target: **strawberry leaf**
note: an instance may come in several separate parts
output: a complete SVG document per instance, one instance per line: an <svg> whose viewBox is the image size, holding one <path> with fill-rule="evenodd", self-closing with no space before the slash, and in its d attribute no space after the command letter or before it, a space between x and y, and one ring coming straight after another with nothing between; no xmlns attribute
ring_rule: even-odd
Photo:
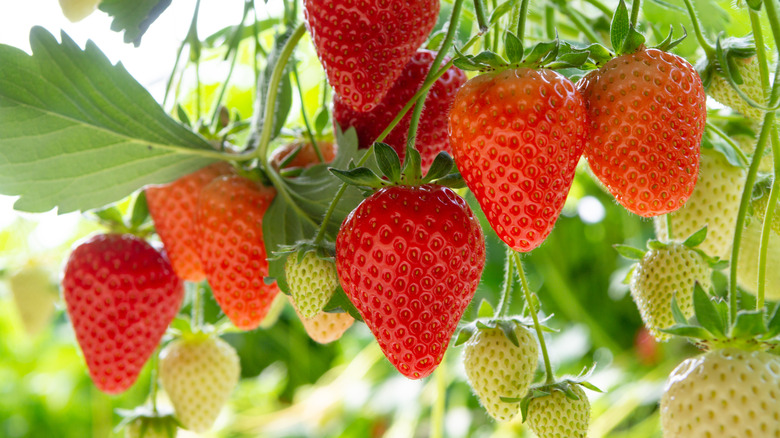
<svg viewBox="0 0 780 438"><path fill-rule="evenodd" d="M532 47L529 53L524 60L524 64L531 65L543 62L542 60L549 58L547 57L556 58L559 45L558 41L552 41L550 42L542 42L538 43Z"/></svg>
<svg viewBox="0 0 780 438"><path fill-rule="evenodd" d="M203 156L215 153L206 141L169 117L146 90L131 77L121 64L113 65L91 41L82 49L63 32L61 44L43 28L35 27L30 34L32 56L10 46L0 45L0 194L21 195L15 206L19 211L44 212L56 207L60 213L97 208L119 200L147 184L166 183L205 166L215 160Z"/></svg>
<svg viewBox="0 0 780 438"><path fill-rule="evenodd" d="M515 326L514 322L510 321L500 321L497 325L502 331L508 340L516 347L520 348L520 343L515 332Z"/></svg>
<svg viewBox="0 0 780 438"><path fill-rule="evenodd" d="M630 23L629 20L629 15L627 7L624 1L620 0L617 8L613 16L610 28L610 41L615 52L619 52L623 45L629 32Z"/></svg>
<svg viewBox="0 0 780 438"><path fill-rule="evenodd" d="M753 338L765 334L767 331L765 320L765 310L740 310L737 315L735 322L731 330L730 336L734 338Z"/></svg>
<svg viewBox="0 0 780 438"><path fill-rule="evenodd" d="M454 161L450 155L446 152L442 151L436 156L427 173L421 182L428 183L447 176L454 166Z"/></svg>
<svg viewBox="0 0 780 438"><path fill-rule="evenodd" d="M453 344L454 347L458 347L466 342L474 335L475 331L475 325L469 324L461 329L458 334L456 339Z"/></svg>
<svg viewBox="0 0 780 438"><path fill-rule="evenodd" d="M683 242L683 246L684 245L689 248L694 248L701 244L705 240L707 236L707 227L706 225L694 233Z"/></svg>
<svg viewBox="0 0 780 438"><path fill-rule="evenodd" d="M136 47L140 45L141 39L150 26L165 10L171 4L171 0L102 0L99 5L99 9L113 17L113 21L111 25L111 30L118 32L124 31L124 43L133 43Z"/></svg>
<svg viewBox="0 0 780 438"><path fill-rule="evenodd" d="M483 299L480 303L478 310L478 318L491 318L495 315L494 308L487 300Z"/></svg>
<svg viewBox="0 0 780 438"><path fill-rule="evenodd" d="M347 313L353 318L358 321L363 321L362 317L354 305L346 295L341 286L338 286L334 292L333 296L323 308L323 311L331 313L342 311Z"/></svg>
<svg viewBox="0 0 780 438"><path fill-rule="evenodd" d="M628 259L633 260L641 260L644 256L646 252L640 249L632 247L625 245L616 244L612 246L620 255Z"/></svg>
<svg viewBox="0 0 780 438"><path fill-rule="evenodd" d="M392 147L384 143L376 142L378 143L374 143L374 157L381 172L386 176L391 183L395 183L399 181L401 176L401 165L399 156Z"/></svg>
<svg viewBox="0 0 780 438"><path fill-rule="evenodd" d="M720 318L720 314L708 295L698 282L694 285L693 296L693 301L695 314L698 321L706 330L718 337L723 337L725 334L726 322Z"/></svg>
<svg viewBox="0 0 780 438"><path fill-rule="evenodd" d="M767 325L767 332L765 338L769 339L774 337L780 334L780 304L776 305L773 313Z"/></svg>
<svg viewBox="0 0 780 438"><path fill-rule="evenodd" d="M522 43L516 35L510 31L506 33L505 44L506 55L510 63L517 63L521 61L523 57L523 48Z"/></svg>

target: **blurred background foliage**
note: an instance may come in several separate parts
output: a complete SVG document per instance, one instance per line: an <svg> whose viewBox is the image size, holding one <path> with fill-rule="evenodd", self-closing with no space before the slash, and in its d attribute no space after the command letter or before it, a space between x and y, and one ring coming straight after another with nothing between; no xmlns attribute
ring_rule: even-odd
<svg viewBox="0 0 780 438"><path fill-rule="evenodd" d="M519 421L498 425L488 417L467 385L458 348L450 348L435 375L421 381L410 381L398 374L383 356L364 324L354 324L340 341L324 346L310 340L286 300L278 320L269 327L246 333L230 333L224 336L241 354L242 380L210 436L219 437L483 437L531 436ZM695 349L679 340L658 346L642 329L639 315L623 282L631 262L620 257L611 245L622 243L642 248L653 235L651 222L627 213L591 179L584 167L578 172L562 216L545 244L524 258L532 288L537 291L549 325L559 332L546 334L557 375L577 374L595 362L596 370L591 381L605 393L589 393L593 407L590 437L660 437L657 403L667 374L684 358L695 354ZM17 214L10 209L13 199L3 197L0 201L0 355L0 437L95 437L122 436L114 427L119 421L115 408L131 409L145 402L150 384L149 365L129 392L110 398L93 387L60 301L53 319L37 334L26 333L6 281L16 271L31 263L46 268L55 282L72 243L101 229L89 215ZM192 65L178 70L177 100L192 121L209 114L230 65L217 34L204 47L199 69L200 89ZM303 102L295 92L287 127L277 145L300 134L303 126L302 107L312 117L322 109L325 78L309 41L303 41L296 52ZM225 106L244 120L252 115L256 77L251 38L238 45L237 63L226 92ZM746 12L734 8L729 1L696 0L707 35L745 36L750 30ZM463 321L475 319L477 306L484 298L496 305L503 275L504 249L483 218L488 248L488 261L480 287ZM692 28L679 0L645 0L643 14L660 36L670 26ZM598 35L608 39L609 19L587 1L568 2L568 10L586 17ZM568 16L559 10L560 37L572 41L585 41ZM701 54L693 36L675 50L694 63ZM468 5L458 38L464 42L474 30ZM207 319L216 323L224 318L212 298L207 304ZM275 34L271 26L261 33L260 44L269 49ZM524 303L516 286L512 313L522 313ZM530 21L541 21L540 2L531 2ZM539 25L531 28L531 39L542 35ZM443 18L452 4L443 0ZM189 313L188 301L181 312Z"/></svg>

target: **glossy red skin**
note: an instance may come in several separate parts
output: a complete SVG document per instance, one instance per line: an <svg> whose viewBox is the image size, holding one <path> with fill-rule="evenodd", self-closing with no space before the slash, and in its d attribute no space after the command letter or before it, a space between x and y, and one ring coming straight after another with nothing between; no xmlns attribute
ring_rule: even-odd
<svg viewBox="0 0 780 438"><path fill-rule="evenodd" d="M370 111L383 99L401 73L404 66L425 41L437 21L440 7L440 0L343 0L339 1L325 0L304 0L304 13L308 29L321 63L325 70L330 84L338 96L356 111Z"/></svg>
<svg viewBox="0 0 780 438"><path fill-rule="evenodd" d="M64 270L62 281L63 297L80 347L83 353L92 379L97 388L108 394L119 394L132 386L145 363L156 349L166 329L179 310L184 296L183 282L176 275L168 259L142 239L128 234L104 234L94 236L76 246L70 255Z"/></svg>
<svg viewBox="0 0 780 438"><path fill-rule="evenodd" d="M201 191L197 212L197 230L201 245L201 258L208 282L219 306L236 327L243 330L250 330L258 327L268 312L279 289L275 283L268 285L263 280L268 274L268 261L263 239L263 216L277 193L274 189L237 175L217 177Z"/></svg>
<svg viewBox="0 0 780 438"><path fill-rule="evenodd" d="M430 184L417 187L397 186L383 188L364 200L343 222L336 241L336 263L341 285L374 335L388 360L406 377L416 380L429 375L440 363L463 312L470 302L480 280L485 261L484 237L479 223L463 199L447 188Z"/></svg>
<svg viewBox="0 0 780 438"><path fill-rule="evenodd" d="M172 265L178 276L184 280L195 282L199 282L205 279L199 252L199 247L195 227L195 217L198 200L201 190L216 177L232 173L233 169L231 165L225 162L219 162L208 166L165 185L147 187L145 191L150 214L154 222L156 231L163 243Z"/></svg>
<svg viewBox="0 0 780 438"><path fill-rule="evenodd" d="M369 148L422 85L429 70L435 59L436 53L428 50L418 50L406 66L391 90L374 109L368 112L358 112L353 110L338 97L334 97L333 111L334 119L344 130L355 126L359 141L359 148ZM448 135L448 114L458 90L467 80L465 73L452 65L430 88L418 126L415 148L421 153L423 171L427 171L438 153L444 151L451 153ZM409 111L383 141L392 147L404 159L412 111Z"/></svg>
<svg viewBox="0 0 780 438"><path fill-rule="evenodd" d="M573 180L577 163L581 157L587 129L586 113L583 98L568 79L554 71L521 68L479 75L466 83L457 94L449 119L450 141L456 163L466 183L477 199L489 222L498 235L508 246L517 251L526 252L538 247L550 233L562 209Z"/></svg>
<svg viewBox="0 0 780 438"><path fill-rule="evenodd" d="M647 49L615 58L583 78L577 85L586 99L593 133L586 144L585 155L593 172L623 206L630 211L644 217L656 216L677 210L687 201L694 189L698 173L700 145L706 122L706 96L699 75L687 61L675 55L654 49Z"/></svg>

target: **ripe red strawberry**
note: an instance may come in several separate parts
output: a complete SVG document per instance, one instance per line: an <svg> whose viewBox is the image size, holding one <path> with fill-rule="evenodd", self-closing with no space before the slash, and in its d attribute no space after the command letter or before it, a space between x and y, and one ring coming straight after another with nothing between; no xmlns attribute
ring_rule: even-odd
<svg viewBox="0 0 780 438"><path fill-rule="evenodd" d="M174 407L177 418L185 428L197 433L205 432L211 428L240 378L240 363L238 355L232 346L218 337L201 333L193 333L171 342L160 354L159 373L163 388L168 394Z"/></svg>
<svg viewBox="0 0 780 438"><path fill-rule="evenodd" d="M432 184L419 186L392 186L381 189L363 201L343 222L336 241L336 262L341 285L374 335L388 360L405 376L416 380L429 375L440 363L453 333L479 282L485 262L485 242L479 223L463 199L448 188Z"/></svg>
<svg viewBox="0 0 780 438"><path fill-rule="evenodd" d="M140 238L127 234L106 234L95 236L81 243L73 250L66 264L62 281L63 295L76 336L87 363L92 380L101 391L111 394L123 392L132 386L143 366L156 348L167 327L178 311L184 295L183 283L176 275L166 257Z"/></svg>
<svg viewBox="0 0 780 438"><path fill-rule="evenodd" d="M421 87L437 53L426 50L418 50L404 68L402 73L389 92L375 108L368 112L359 112L352 109L337 96L334 97L333 115L336 122L345 130L349 127L356 127L360 148L369 148L408 101ZM415 147L421 153L423 170L427 171L438 153L442 151L450 152L448 134L447 117L457 91L467 80L465 73L453 65L434 84L430 89L419 124ZM388 135L384 142L393 147L400 157L404 159L411 116L410 111Z"/></svg>
<svg viewBox="0 0 780 438"><path fill-rule="evenodd" d="M320 161L311 142L292 142L284 145L274 150L270 160L275 168L280 169L282 165L297 150L297 154L286 164L285 169L306 168L319 163ZM318 141L317 144L321 152L326 163L330 163L335 158L338 148L336 143L328 141Z"/></svg>
<svg viewBox="0 0 780 438"><path fill-rule="evenodd" d="M274 189L237 175L218 177L202 190L197 210L197 230L201 245L201 258L206 275L214 296L220 307L237 328L247 330L257 328L267 313L278 290L276 284L266 284L263 279L268 273L268 261L263 239L262 223L264 214L276 194Z"/></svg>
<svg viewBox="0 0 780 438"><path fill-rule="evenodd" d="M554 71L520 68L479 75L465 84L457 94L449 119L450 139L454 157L461 174L483 209L489 222L502 240L514 250L526 252L538 247L550 233L562 209L573 180L576 166L581 155L587 129L585 108L582 97L568 79Z"/></svg>
<svg viewBox="0 0 780 438"><path fill-rule="evenodd" d="M206 278L199 255L199 249L195 229L195 213L199 196L202 189L215 178L232 172L232 168L227 162L218 162L183 177L169 184L158 186L149 187L145 189L148 207L157 232L165 247L174 269L178 276L184 280L195 282L199 282Z"/></svg>
<svg viewBox="0 0 780 438"><path fill-rule="evenodd" d="M584 77L577 85L585 97L592 129L584 152L593 172L626 209L641 216L648 217L675 211L684 204L693 191L698 174L700 145L706 119L705 94L700 77L691 65L681 57L655 49L643 49L634 53L618 56Z"/></svg>
<svg viewBox="0 0 780 438"><path fill-rule="evenodd" d="M401 73L404 66L426 39L437 21L440 7L440 0L408 0L397 2L382 0L364 0L360 2L334 2L327 0L303 0L304 11L308 29L320 60L326 72L330 84L343 101L357 111L370 111L383 99Z"/></svg>

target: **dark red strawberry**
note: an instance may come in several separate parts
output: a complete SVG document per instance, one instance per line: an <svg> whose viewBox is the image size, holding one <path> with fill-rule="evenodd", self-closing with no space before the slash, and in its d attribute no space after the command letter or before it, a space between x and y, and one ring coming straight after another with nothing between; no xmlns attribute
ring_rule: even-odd
<svg viewBox="0 0 780 438"><path fill-rule="evenodd" d="M381 189L363 201L343 222L336 241L336 262L341 285L375 336L386 357L405 376L416 379L429 375L441 361L454 331L480 280L485 261L485 246L483 233L477 220L463 199L448 188L432 184L419 186L392 186Z"/></svg>
<svg viewBox="0 0 780 438"><path fill-rule="evenodd" d="M77 245L66 264L62 281L63 296L77 339L85 358L92 380L101 391L111 394L123 392L132 386L142 368L158 345L166 329L177 313L184 295L183 281L176 276L168 259L142 239L130 234L104 234L95 236Z"/></svg>
<svg viewBox="0 0 780 438"><path fill-rule="evenodd" d="M155 224L155 228L165 247L174 269L180 278L188 281L199 282L205 279L205 274L200 260L198 243L195 230L195 214L199 196L202 189L216 177L232 173L233 169L227 162L218 162L183 177L169 184L158 186L149 187L145 190L149 211Z"/></svg>
<svg viewBox="0 0 780 438"><path fill-rule="evenodd" d="M519 68L482 74L470 80L458 92L449 118L450 140L455 160L464 179L483 209L489 222L500 238L514 250L526 252L538 247L550 233L562 209L573 180L577 163L581 155L587 131L586 114L583 98L568 79L554 71Z"/></svg>
<svg viewBox="0 0 780 438"><path fill-rule="evenodd" d="M275 188L263 186L259 183L237 175L218 177L204 188L199 199L196 224L201 246L201 258L206 275L214 296L220 307L237 328L244 330L257 328L266 315L278 290L276 283L266 284L263 279L268 275L268 263L263 237L263 216L276 194Z"/></svg>
<svg viewBox="0 0 780 438"><path fill-rule="evenodd" d="M577 85L586 100L592 133L586 144L585 154L592 171L626 209L641 216L650 217L674 211L682 207L693 191L698 174L700 145L706 121L706 97L700 77L693 67L681 57L655 49L642 49L637 52L616 57L599 69L588 74Z"/></svg>
<svg viewBox="0 0 780 438"><path fill-rule="evenodd" d="M420 88L437 54L428 50L419 50L408 63L390 91L375 108L368 112L358 112L353 110L337 96L334 97L334 106L333 110L334 120L345 130L349 127L356 127L360 148L369 148L409 100ZM457 91L467 80L465 73L453 65L430 88L419 123L415 147L421 153L423 170L427 171L438 153L444 151L451 153L448 136L447 117ZM405 153L411 116L410 110L383 141L394 148L403 161Z"/></svg>
<svg viewBox="0 0 780 438"><path fill-rule="evenodd" d="M307 25L320 60L326 72L329 82L339 97L356 111L369 111L379 104L401 74L404 66L426 39L437 21L440 7L440 0L405 0L401 1L371 0L354 1L304 0L303 4Z"/></svg>

